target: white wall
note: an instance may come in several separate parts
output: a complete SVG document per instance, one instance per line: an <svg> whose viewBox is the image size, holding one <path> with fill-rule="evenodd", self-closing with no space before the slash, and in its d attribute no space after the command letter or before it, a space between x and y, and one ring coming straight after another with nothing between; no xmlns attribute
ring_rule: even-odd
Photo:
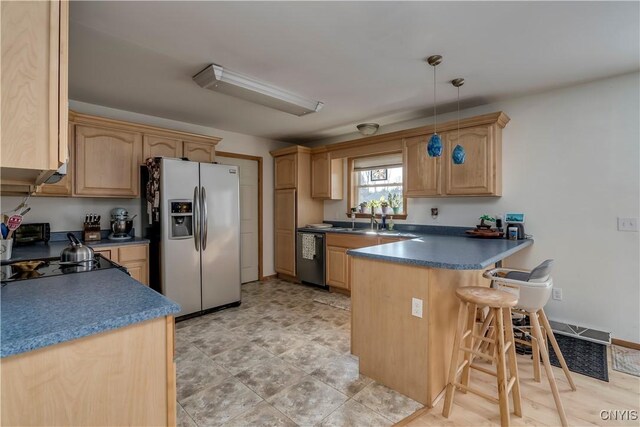
<svg viewBox="0 0 640 427"><path fill-rule="evenodd" d="M474 226L482 213L495 214L511 210L526 212L526 232L534 235L535 245L508 260L509 265L530 268L548 257L556 260L554 275L555 286L563 289L563 301L550 301L547 310L550 318L611 331L616 338L640 342L640 318L638 311L640 300L640 237L638 233L617 231L617 216L639 217L640 191L639 74L635 73L462 111L462 118L497 111L504 111L512 119L503 131L503 196L499 198L437 198L409 199L407 223ZM325 201L325 220L345 220L346 201ZM423 119L381 128L382 133L431 123L431 119ZM436 221L431 220L430 207L439 207L440 216ZM456 118L454 113L438 118L442 121Z"/></svg>
<svg viewBox="0 0 640 427"><path fill-rule="evenodd" d="M263 275L275 275L273 252L273 194L274 184L273 163L270 151L290 144L233 132L166 119L74 101L70 101L70 108L74 111L116 119L129 121L223 138L217 145L217 150L222 151L263 157L263 246ZM120 206L128 209L130 214L140 214L140 199L61 198L41 197L32 197L29 202L32 209L26 218L27 222L50 222L53 231L81 230L84 214L91 212L102 215L102 228L109 228L109 213L111 208ZM18 204L22 198L14 197L1 197L0 202L3 211ZM134 226L139 230L140 224L138 217Z"/></svg>

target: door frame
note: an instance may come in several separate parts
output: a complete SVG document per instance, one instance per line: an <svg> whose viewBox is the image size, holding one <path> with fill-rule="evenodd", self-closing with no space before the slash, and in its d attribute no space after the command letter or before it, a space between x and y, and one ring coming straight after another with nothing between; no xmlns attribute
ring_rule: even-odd
<svg viewBox="0 0 640 427"><path fill-rule="evenodd" d="M258 270L259 280L264 280L263 271L263 157L229 152L225 152L216 150L215 153L216 156L240 159L254 161L258 162L258 240Z"/></svg>

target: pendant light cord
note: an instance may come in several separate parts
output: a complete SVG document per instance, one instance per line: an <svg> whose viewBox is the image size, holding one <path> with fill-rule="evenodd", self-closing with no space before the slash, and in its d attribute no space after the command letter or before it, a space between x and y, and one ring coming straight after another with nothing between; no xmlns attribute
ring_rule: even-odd
<svg viewBox="0 0 640 427"><path fill-rule="evenodd" d="M434 134L437 134L437 128L436 130L437 122L436 101L436 65L434 65L433 68L433 75L434 79L433 83L434 99L434 106L433 104L434 112Z"/></svg>
<svg viewBox="0 0 640 427"><path fill-rule="evenodd" d="M460 141L460 86L458 86L457 89L457 142L459 145Z"/></svg>

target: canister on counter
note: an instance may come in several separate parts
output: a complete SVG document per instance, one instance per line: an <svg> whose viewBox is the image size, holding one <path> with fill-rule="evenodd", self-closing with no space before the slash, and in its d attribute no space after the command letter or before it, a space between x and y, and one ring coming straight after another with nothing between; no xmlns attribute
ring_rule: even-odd
<svg viewBox="0 0 640 427"><path fill-rule="evenodd" d="M508 239L511 240L518 240L518 228L516 227L508 227Z"/></svg>

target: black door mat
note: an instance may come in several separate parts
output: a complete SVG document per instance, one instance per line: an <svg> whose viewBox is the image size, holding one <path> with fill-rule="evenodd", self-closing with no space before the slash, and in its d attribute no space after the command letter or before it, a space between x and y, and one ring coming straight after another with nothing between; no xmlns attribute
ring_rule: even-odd
<svg viewBox="0 0 640 427"><path fill-rule="evenodd" d="M559 334L554 334L568 367L570 371L608 382L608 367L606 345L597 343ZM551 364L557 367L561 367L552 347L549 342L549 352Z"/></svg>

